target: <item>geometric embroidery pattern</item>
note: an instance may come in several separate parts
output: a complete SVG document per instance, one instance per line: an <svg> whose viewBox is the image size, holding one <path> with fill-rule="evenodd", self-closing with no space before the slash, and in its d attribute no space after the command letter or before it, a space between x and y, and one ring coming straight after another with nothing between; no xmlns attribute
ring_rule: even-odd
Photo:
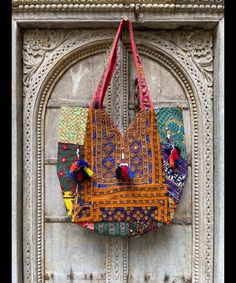
<svg viewBox="0 0 236 283"><path fill-rule="evenodd" d="M94 173L92 180L86 180L81 188L79 186L76 196L74 211L74 222L81 222L87 221L98 222L119 222L126 221L132 223L136 221L148 219L164 222L170 221L168 213L169 201L167 194L167 185L164 184L165 179L163 175L161 147L157 129L157 125L153 110L144 110L140 111L125 133L121 134L118 129L114 126L110 117L103 109L90 109L88 116L84 147L84 158L90 165ZM134 178L130 181L119 181L116 179L115 172L117 165L121 157L122 150L134 173Z"/></svg>
<svg viewBox="0 0 236 283"><path fill-rule="evenodd" d="M68 215L72 217L72 222L105 235L123 236L128 235L136 236L159 228L164 224L171 223L177 205L180 199L187 177L188 167L187 162L183 157L183 152L187 153L184 138L182 112L177 108L163 108L158 111L148 110L140 111L125 133L121 134L105 110L100 109L66 108L61 116L67 116L61 125L66 125L65 121L77 117L84 117L88 124L84 123L84 127L77 135L83 135L83 139L76 138L76 140L83 140L83 144L58 142L58 174ZM71 165L77 158L76 151L78 146L81 154L86 159L94 173L91 181L87 180L84 184L77 186L73 178L68 177L67 172ZM132 183L122 183L117 180L114 173L121 154L122 147L135 176ZM165 125L168 124L168 131L178 134L171 137L173 143L181 148L181 155L173 170L167 161L170 154L167 142ZM64 140L74 140L68 134L64 132ZM178 131L174 124L178 125ZM119 204L116 202L119 197ZM77 129L82 128L77 125Z"/></svg>
<svg viewBox="0 0 236 283"><path fill-rule="evenodd" d="M162 152L163 156L163 170L165 173L165 178L166 176L165 182L168 186L168 190L167 195L171 197L175 202L177 204L178 204L180 199L187 179L188 173L188 165L187 161L180 157L180 159L175 162L175 169L171 168L168 162L168 158L170 154L169 147L165 144L161 143Z"/></svg>

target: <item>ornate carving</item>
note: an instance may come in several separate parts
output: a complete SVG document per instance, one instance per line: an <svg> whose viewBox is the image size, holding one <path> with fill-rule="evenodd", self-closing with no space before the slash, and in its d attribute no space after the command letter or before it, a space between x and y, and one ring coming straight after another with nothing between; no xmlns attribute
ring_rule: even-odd
<svg viewBox="0 0 236 283"><path fill-rule="evenodd" d="M193 4L197 3L198 4L202 4L206 5L209 4L224 4L224 0L176 0L176 4L189 4L189 3Z"/></svg>
<svg viewBox="0 0 236 283"><path fill-rule="evenodd" d="M178 10L183 11L190 11L197 12L201 11L208 12L222 12L224 9L224 1L220 0L187 0L183 1L179 0L155 0L157 1L149 0L141 0L137 3L133 2L133 0L129 1L125 1L119 0L114 1L110 0L97 0L95 4L93 0L61 0L59 4L57 0L52 0L49 5L48 0L13 0L12 4L13 8L16 12L22 12L33 11L37 12L54 11L69 11L73 12L94 11L130 11L132 12L139 7L139 12L147 11L152 12L157 11L155 10L166 12L177 12Z"/></svg>
<svg viewBox="0 0 236 283"><path fill-rule="evenodd" d="M128 101L129 97L128 93L128 79L127 81L128 75L128 52L126 48L123 43L123 95L123 117L124 115L123 124L123 128L125 132L128 127Z"/></svg>
<svg viewBox="0 0 236 283"><path fill-rule="evenodd" d="M53 31L44 30L40 30L36 29L37 30L28 30L24 33L23 48L23 57L24 61L23 68L23 73L24 77L23 82L25 86L28 86L30 79L42 63L47 53L53 50L61 44L65 38L65 32L53 30Z"/></svg>
<svg viewBox="0 0 236 283"><path fill-rule="evenodd" d="M99 36L95 30L87 30L87 33L82 32L79 30L73 30L69 31L61 30L57 30L50 35L52 30L30 30L25 32L24 37L24 42L23 54L24 68L23 66L24 74L23 80L24 84L24 92L27 96L29 83L34 84L32 81L32 77L40 66L40 73L37 75L39 76L37 81L41 81L41 79L44 74L54 63L59 58L64 54L69 51L74 49L74 47L82 44L85 42L89 43ZM114 31L108 30L103 32L102 36L109 38L114 34ZM43 39L39 40L39 39L42 34ZM50 59L51 60L47 60L47 54ZM43 64L46 60L47 64ZM56 48L56 52L51 52L55 50ZM32 94L32 88L30 92ZM33 88L33 94L35 91ZM47 42L50 41L50 44ZM36 87L37 83L34 86Z"/></svg>
<svg viewBox="0 0 236 283"><path fill-rule="evenodd" d="M208 86L212 88L213 76L213 57L212 53L213 43L212 34L208 31L199 30L190 32L184 31L180 32L173 37L169 37L169 40L173 42L187 54L193 61L199 70L202 74Z"/></svg>
<svg viewBox="0 0 236 283"><path fill-rule="evenodd" d="M201 73L206 84L209 88L209 92L211 99L213 94L212 86L213 82L213 50L212 52L213 44L213 39L211 31L195 30L193 31L166 32L164 31L154 33L157 37L162 38L169 42L173 43L185 53L190 58Z"/></svg>
<svg viewBox="0 0 236 283"><path fill-rule="evenodd" d="M119 127L119 128L122 132L123 125L123 121L121 121L122 114L121 103L122 96L121 93L122 89L121 91L120 77L122 76L121 65L121 51L122 47L121 42L118 43L117 60L117 64L114 72L113 79L113 88L112 103L111 112L113 116L112 121L113 119L114 124Z"/></svg>
<svg viewBox="0 0 236 283"><path fill-rule="evenodd" d="M136 35L137 43L141 41L142 46L138 46L141 55L142 53L159 61L172 71L181 82L185 89L191 106L193 149L193 166L194 172L193 183L193 270L194 282L199 282L202 271L200 257L205 256L204 266L205 274L205 280L201 282L212 282L212 267L213 253L212 241L213 237L212 228L213 209L212 196L213 185L212 174L213 166L212 162L213 158L212 139L212 112L211 101L208 95L210 86L207 86L207 81L202 80L202 74L196 64L187 53L191 51L185 51L169 40L157 33L139 33ZM44 166L43 155L43 128L44 110L52 88L55 83L59 78L72 64L85 57L105 49L108 45L104 44L89 48L89 43L93 43L97 40L109 40L109 44L113 38L114 32L106 31L101 33L89 31L84 32L79 31L67 33L67 39L47 56L34 73L29 81L30 93L28 90L26 98L24 116L25 125L24 130L24 170L25 174L24 179L24 190L27 195L29 192L29 205L25 207L26 215L31 215L32 211L32 192L36 190L37 214L36 220L37 233L36 237L37 241L37 249L36 253L37 261L37 282L42 282L43 278L43 268L42 264L43 258L43 243L42 239L43 231L43 170ZM37 115L37 189L35 189L32 176L34 176L34 166L33 168L35 138L33 126L33 115ZM200 202L200 184L204 184L205 192L204 204L205 214L204 219L199 210ZM112 255L108 253L108 260L107 264L108 268L107 280L109 281L113 273L120 274L120 270L113 269L113 264L111 261ZM31 257L26 254L25 257L27 283L31 280ZM27 247L34 249L30 241L31 237L30 232L26 235L25 243ZM31 218L24 227L26 231L31 231L32 227ZM201 151L201 145L199 139L200 134L205 140L203 154ZM194 83L197 93L185 76L186 72ZM198 114L201 109L198 99L200 99L202 106L203 120L200 119ZM200 229L200 223L202 223L206 229L206 236ZM124 266L123 271L127 269L127 256L123 263ZM34 114L35 104L38 100L38 112ZM78 48L85 44L87 45L86 51ZM49 71L54 67L54 72L49 76ZM204 158L204 162L199 159L200 153ZM178 62L179 67L172 63L175 61ZM38 93L39 88L43 88L42 93ZM200 245L200 241L204 241L204 246ZM116 242L116 246L119 247L121 243ZM44 80L46 85L41 86ZM144 44L150 47L143 47ZM128 250L123 249L124 253ZM124 283L127 279L123 278ZM60 62L59 58L63 58ZM181 71L181 67L185 72ZM119 257L116 253L115 257Z"/></svg>
<svg viewBox="0 0 236 283"><path fill-rule="evenodd" d="M213 4L224 4L224 0L139 0L135 2L137 2L140 4L183 4L196 3ZM42 4L48 4L49 1L45 0L13 0L13 5L20 4L28 4L28 5L37 3ZM93 0L60 0L61 5L62 4L67 4L71 3L84 4L84 5L93 3L95 1ZM124 1L120 0L99 0L95 2L98 4L117 4L124 3ZM58 0L50 0L50 4L58 4ZM133 4L134 0L125 0L126 4Z"/></svg>
<svg viewBox="0 0 236 283"><path fill-rule="evenodd" d="M107 264L107 272L106 283L110 283L117 282L127 283L128 267L128 238L126 237L109 237L107 241L107 261L106 266Z"/></svg>
<svg viewBox="0 0 236 283"><path fill-rule="evenodd" d="M104 106L106 109L109 115L111 116L111 101L112 103L111 98L112 100L111 95L111 86L109 83L109 86L108 86L104 101ZM104 68L108 67L107 66L108 60L111 50L111 46L112 47L111 45L108 49L107 47L106 54L106 62Z"/></svg>

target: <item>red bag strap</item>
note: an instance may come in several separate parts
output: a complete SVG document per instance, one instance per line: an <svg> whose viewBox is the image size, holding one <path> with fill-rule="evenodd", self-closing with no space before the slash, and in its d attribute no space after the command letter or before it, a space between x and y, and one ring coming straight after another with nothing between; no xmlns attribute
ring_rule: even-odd
<svg viewBox="0 0 236 283"><path fill-rule="evenodd" d="M90 107L93 108L99 109L103 108L103 102L107 88L110 83L111 79L117 63L117 56L118 42L121 35L122 29L127 22L129 29L131 46L133 55L138 82L140 102L140 106L141 110L147 108L153 108L153 104L150 95L146 82L143 69L140 58L138 54L135 42L133 33L132 22L128 19L123 19L120 24L115 37L110 55L108 60L108 64L107 68L101 77L95 93L94 94L91 101Z"/></svg>

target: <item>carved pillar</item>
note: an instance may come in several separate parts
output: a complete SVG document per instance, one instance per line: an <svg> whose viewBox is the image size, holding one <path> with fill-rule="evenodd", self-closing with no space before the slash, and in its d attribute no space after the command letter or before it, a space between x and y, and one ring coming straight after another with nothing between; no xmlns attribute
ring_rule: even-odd
<svg viewBox="0 0 236 283"><path fill-rule="evenodd" d="M111 104L110 102L111 107L109 110L114 123L122 132L126 130L128 122L127 120L128 114L128 98L127 87L128 89L127 81L128 77L127 76L127 52L122 41L120 39L118 46L118 54L117 65L114 72L112 83ZM106 283L127 283L128 267L128 237L108 237L106 251L107 255L106 262Z"/></svg>

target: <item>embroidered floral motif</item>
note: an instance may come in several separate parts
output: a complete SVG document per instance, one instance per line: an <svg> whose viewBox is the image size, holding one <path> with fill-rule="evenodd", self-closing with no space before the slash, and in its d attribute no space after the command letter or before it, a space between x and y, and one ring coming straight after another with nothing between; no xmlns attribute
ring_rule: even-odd
<svg viewBox="0 0 236 283"><path fill-rule="evenodd" d="M58 142L58 156L57 171L62 191L75 191L76 189L76 185L75 181L71 178L69 176L68 172L71 166L71 164L77 160L76 151L77 146L74 144L66 144Z"/></svg>

